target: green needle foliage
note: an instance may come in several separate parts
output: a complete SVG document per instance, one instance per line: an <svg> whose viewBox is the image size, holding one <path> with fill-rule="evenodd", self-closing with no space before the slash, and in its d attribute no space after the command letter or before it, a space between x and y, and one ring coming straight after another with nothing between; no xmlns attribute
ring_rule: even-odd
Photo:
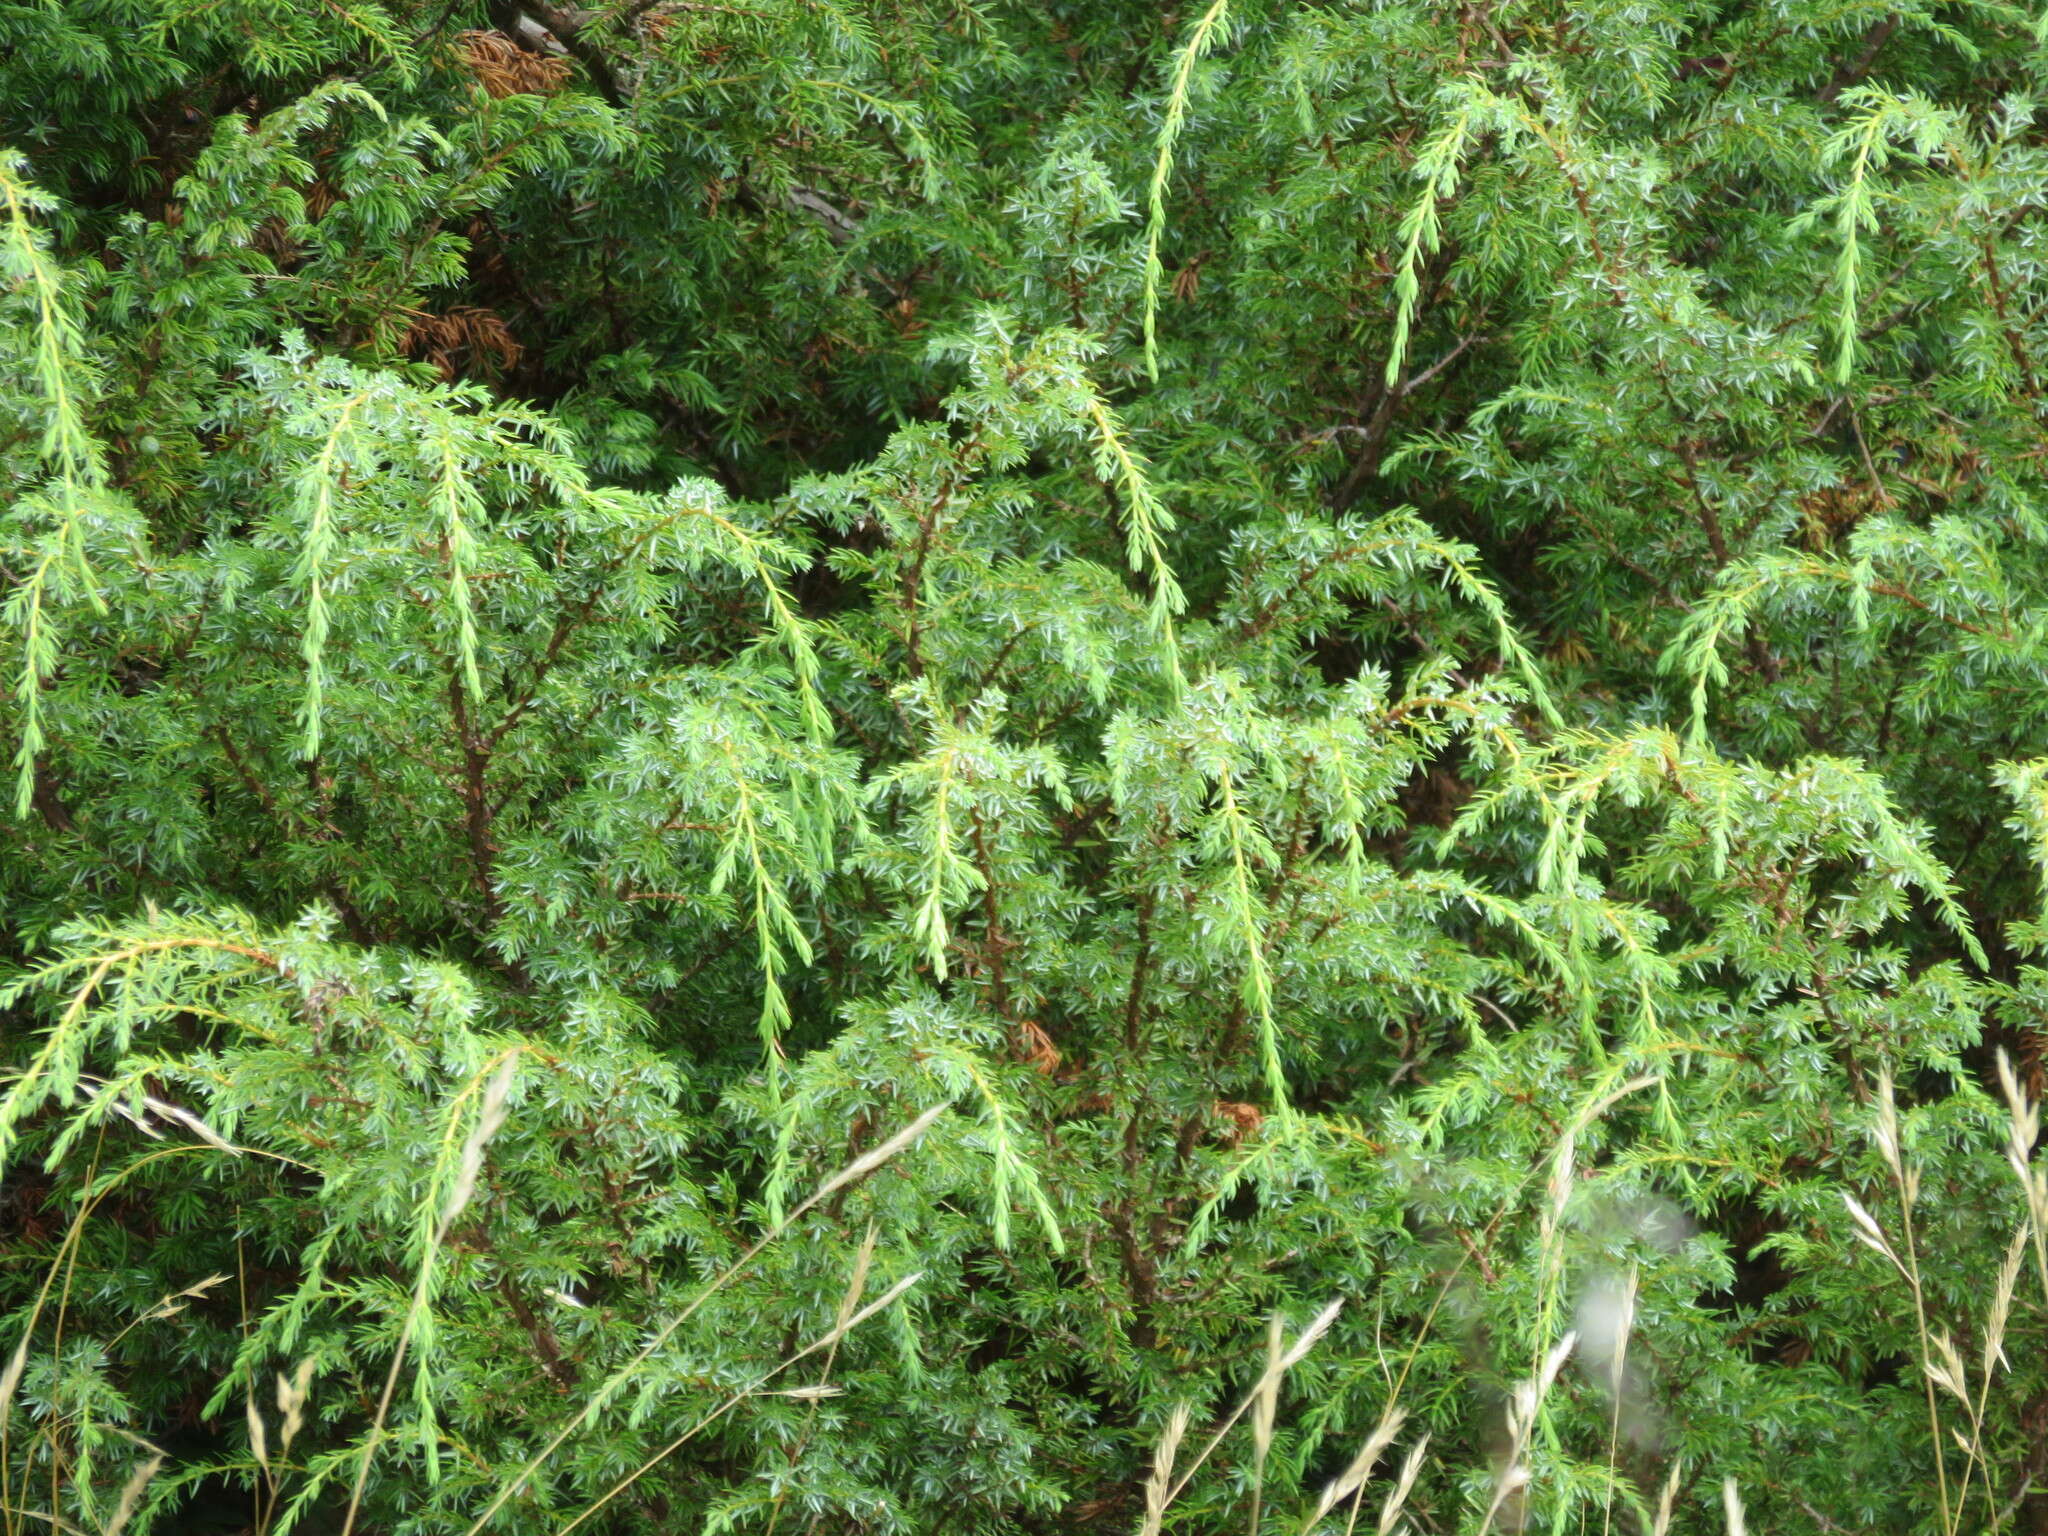
<svg viewBox="0 0 2048 1536"><path fill-rule="evenodd" d="M0 1534L1063 1536L2048 1531L2048 1181L2039 1144L2048 1034L2048 29L2002 4L1137 0L49 1L0 11L0 988Z"/></svg>

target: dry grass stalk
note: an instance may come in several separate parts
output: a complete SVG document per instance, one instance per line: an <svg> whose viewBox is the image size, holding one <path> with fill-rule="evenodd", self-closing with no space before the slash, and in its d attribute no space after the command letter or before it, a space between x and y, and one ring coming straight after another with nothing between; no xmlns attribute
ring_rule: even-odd
<svg viewBox="0 0 2048 1536"><path fill-rule="evenodd" d="M1632 1331L1640 1280L1638 1268L1631 1266L1618 1303L1618 1315L1615 1321L1613 1357L1610 1368L1609 1386L1617 1404L1617 1414L1625 1383L1628 1340Z"/></svg>
<svg viewBox="0 0 2048 1536"><path fill-rule="evenodd" d="M923 1132L951 1107L942 1103L927 1110L883 1143L858 1157L829 1178L803 1204L789 1214L791 1219L882 1166L922 1136Z"/></svg>
<svg viewBox="0 0 2048 1536"><path fill-rule="evenodd" d="M10 1412L12 1400L24 1371L31 1342L31 1331L26 1328L4 1371L0 1373L0 1426L4 1426Z"/></svg>
<svg viewBox="0 0 2048 1536"><path fill-rule="evenodd" d="M1283 1355L1285 1344L1284 1321L1277 1312L1269 1318L1266 1363L1262 1376L1254 1391L1253 1425L1254 1455L1252 1496L1248 1528L1253 1536L1259 1531L1263 1499L1263 1477L1277 1416L1280 1376L1276 1368Z"/></svg>
<svg viewBox="0 0 2048 1536"><path fill-rule="evenodd" d="M1862 1239L1890 1258L1908 1282L1913 1304L1932 1454L1935 1462L1937 1492L1944 1533L1956 1532L1961 1511L1951 1506L1936 1384L1933 1335L1919 1269L1913 1214L1919 1192L1919 1173L1904 1157L1893 1079L1889 1067L1880 1071L1873 1138L1893 1179L1901 1214L1902 1255L1894 1252L1874 1220L1845 1193L1844 1197L1858 1223Z"/></svg>
<svg viewBox="0 0 2048 1536"><path fill-rule="evenodd" d="M939 1118L952 1107L947 1101L928 1109L879 1146L839 1170L778 1221L751 1246L707 1284L630 1359L609 1376L574 1415L498 1491L461 1536L475 1536L565 1441L590 1422L603 1407L704 1303L746 1269L758 1255L812 1209L838 1191L874 1171L917 1140ZM915 1276L894 1288L878 1307L919 1277ZM847 1327L855 1326L873 1307L848 1320Z"/></svg>
<svg viewBox="0 0 2048 1536"><path fill-rule="evenodd" d="M111 1110L153 1140L163 1140L163 1134L151 1117L183 1126L205 1143L232 1156L240 1157L244 1150L226 1139L192 1111L145 1091L139 1095L141 1110L133 1107L117 1092L114 1085L102 1083L96 1098L105 1097Z"/></svg>
<svg viewBox="0 0 2048 1536"><path fill-rule="evenodd" d="M1426 1454L1430 1437L1425 1433L1405 1458L1394 1488L1383 1505L1376 1529L1376 1536L1390 1536L1418 1476Z"/></svg>
<svg viewBox="0 0 2048 1536"><path fill-rule="evenodd" d="M1145 1513L1139 1536L1159 1536L1165 1512L1172 1496L1170 1485L1180 1444L1189 1423L1190 1411L1188 1404L1183 1402L1176 1405L1170 1414L1155 1450L1153 1466L1145 1484Z"/></svg>
<svg viewBox="0 0 2048 1536"><path fill-rule="evenodd" d="M1640 1278L1638 1268L1631 1266L1619 1296L1611 1324L1608 1384L1611 1400L1611 1410L1607 1451L1607 1462L1612 1476L1616 1459L1625 1385L1628 1344L1632 1331ZM1611 1530L1613 1506L1613 1488L1611 1480L1603 1508L1603 1536Z"/></svg>
<svg viewBox="0 0 2048 1536"><path fill-rule="evenodd" d="M856 1256L847 1286L835 1315L835 1331L843 1333L858 1308L871 1267L877 1241L877 1228L871 1221Z"/></svg>
<svg viewBox="0 0 2048 1536"><path fill-rule="evenodd" d="M163 1452L152 1448L153 1453L148 1460L140 1464L124 1484L112 1514L101 1532L101 1536L119 1536L133 1516L147 1487L168 1459Z"/></svg>
<svg viewBox="0 0 2048 1536"><path fill-rule="evenodd" d="M303 1425L303 1411L309 1395L310 1383L315 1364L311 1356L301 1361L290 1381L280 1372L276 1379L276 1406L281 1418L280 1455L288 1454L290 1447Z"/></svg>
<svg viewBox="0 0 2048 1536"><path fill-rule="evenodd" d="M1879 1224L1869 1211L1850 1193L1843 1191L1841 1196L1855 1226L1856 1238L1892 1263L1902 1276L1910 1279L1906 1267L1895 1252Z"/></svg>
<svg viewBox="0 0 2048 1536"><path fill-rule="evenodd" d="M2041 1104L2024 1091L2009 1055L2002 1048L1997 1054L1997 1069L2009 1112L2007 1159L2021 1185L2025 1211L2024 1220L2030 1232L2044 1303L2048 1303L2048 1169L2033 1167L2032 1154L2041 1134Z"/></svg>
<svg viewBox="0 0 2048 1536"><path fill-rule="evenodd" d="M507 1120L509 1094L519 1063L518 1053L507 1055L486 1086L476 1119L461 1149L456 1177L445 1200L440 1217L438 1242L472 1198L481 1170L484 1149Z"/></svg>
<svg viewBox="0 0 2048 1536"><path fill-rule="evenodd" d="M484 1149L508 1119L509 1096L523 1050L508 1050L489 1079L485 1082L474 1121L456 1157L455 1168L433 1232L422 1259L408 1310L365 1443L341 1529L341 1536L351 1536L372 1461L383 1436L397 1383L412 1340L429 1307L434 1255L444 1244L452 1225L471 1200L481 1173ZM263 1429L251 1395L249 1406L253 1447Z"/></svg>
<svg viewBox="0 0 2048 1536"><path fill-rule="evenodd" d="M245 1397L245 1413L251 1453L258 1466L267 1476L270 1471L267 1443L267 1432L261 1415L257 1407L252 1389Z"/></svg>
<svg viewBox="0 0 2048 1536"><path fill-rule="evenodd" d="M1999 1269L1985 1325L1978 1390L1974 1401L1963 1388L1966 1378L1963 1364L1945 1333L1935 1336L1943 1359L1944 1374L1955 1382L1954 1390L1970 1420L1970 1436L1956 1436L1965 1451L1966 1460L1957 1495L1958 1516L1967 1504L1971 1477L1981 1471L1985 1501L1993 1531L2000 1522L1989 1462L1984 1452L1983 1438L1991 1388L1997 1367L2011 1368L2003 1347L2019 1273L2025 1261L2029 1223L2023 1220L2013 1237Z"/></svg>
<svg viewBox="0 0 2048 1536"><path fill-rule="evenodd" d="M290 1380L279 1372L275 1379L275 1401L282 1423L276 1455L279 1464L273 1466L266 1425L255 1400L253 1375L244 1403L251 1453L261 1473L261 1485L256 1494L255 1536L265 1536L275 1519L282 1494L280 1482L283 1461L303 1425L303 1413L315 1361L310 1357L303 1359Z"/></svg>
<svg viewBox="0 0 2048 1536"><path fill-rule="evenodd" d="M164 1320L181 1314L185 1309L184 1302L200 1298L227 1281L227 1274L215 1274L182 1289L164 1296L148 1310L133 1320L110 1340L105 1347L110 1354L134 1329L152 1321Z"/></svg>
<svg viewBox="0 0 2048 1536"><path fill-rule="evenodd" d="M1736 1479L1730 1476L1723 1479L1722 1496L1727 1536L1746 1536L1746 1518Z"/></svg>
<svg viewBox="0 0 2048 1536"><path fill-rule="evenodd" d="M827 1353L818 1381L811 1385L762 1394L807 1400L814 1404L802 1433L787 1451L787 1465L794 1467L809 1444L816 1427L818 1414L815 1404L825 1398L839 1395L840 1389L830 1386L829 1380L836 1358L836 1343ZM870 1221L849 1276L849 1281L835 1315L835 1332L842 1336L849 1326L864 1292L877 1241L878 1230L874 1222ZM778 1527L786 1495L778 1492L768 1526L768 1536L773 1536Z"/></svg>
<svg viewBox="0 0 2048 1536"><path fill-rule="evenodd" d="M1313 1513L1303 1526L1304 1533L1309 1530L1342 1501L1362 1492L1364 1484L1386 1448L1392 1441L1407 1416L1404 1409L1390 1405L1345 1470L1326 1487Z"/></svg>
<svg viewBox="0 0 2048 1536"><path fill-rule="evenodd" d="M1211 1435L1197 1455L1168 1491L1166 1496L1168 1504L1184 1490L1190 1480L1233 1427L1256 1402L1269 1381L1274 1383L1303 1358L1334 1322L1343 1305L1341 1298L1330 1302L1304 1329L1287 1351L1276 1360L1271 1360L1251 1391Z"/></svg>
<svg viewBox="0 0 2048 1536"><path fill-rule="evenodd" d="M555 1536L567 1536L654 1468L741 1403L760 1394L769 1380L821 1350L832 1350L847 1333L892 1304L924 1276L920 1270L897 1281L877 1299L835 1323L830 1331L801 1350L783 1359L748 1386L734 1392L556 1531Z"/></svg>
<svg viewBox="0 0 2048 1536"><path fill-rule="evenodd" d="M1674 1460L1661 1492L1649 1536L1668 1536L1674 1512L1676 1496L1681 1482L1682 1465Z"/></svg>
<svg viewBox="0 0 2048 1536"><path fill-rule="evenodd" d="M1509 1448L1492 1502L1479 1529L1478 1536L1486 1536L1511 1496L1527 1484L1533 1476L1524 1459L1537 1418L1559 1371L1577 1344L1577 1333L1567 1333L1545 1358L1535 1376L1517 1387L1511 1397L1508 1412Z"/></svg>
<svg viewBox="0 0 2048 1536"><path fill-rule="evenodd" d="M837 1320L829 1332L778 1364L761 1378L763 1382L818 1351L834 1348L847 1335L863 1323L891 1305L923 1278L923 1271L915 1271L893 1283L881 1296Z"/></svg>
<svg viewBox="0 0 2048 1536"><path fill-rule="evenodd" d="M2024 1265L2026 1230L2024 1226L2016 1230L1995 1282L1992 1304L1987 1316L1980 1368L1987 1383L1995 1366L2002 1365L2010 1371L2010 1363L2005 1356L2004 1337L2010 1319L2019 1270Z"/></svg>

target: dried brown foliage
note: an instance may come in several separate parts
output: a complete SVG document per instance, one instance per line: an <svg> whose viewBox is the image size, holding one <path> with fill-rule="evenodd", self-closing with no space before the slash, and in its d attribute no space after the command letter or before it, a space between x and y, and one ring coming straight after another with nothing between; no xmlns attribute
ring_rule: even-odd
<svg viewBox="0 0 2048 1536"><path fill-rule="evenodd" d="M1035 1021L1027 1019L1019 1022L1013 1045L1019 1060L1043 1076L1051 1076L1061 1065L1062 1055L1045 1030Z"/></svg>
<svg viewBox="0 0 2048 1536"><path fill-rule="evenodd" d="M1245 1102L1218 1100L1213 1105L1213 1110L1226 1124L1224 1139L1228 1145L1235 1146L1258 1131L1264 1121L1264 1114L1258 1106Z"/></svg>
<svg viewBox="0 0 2048 1536"><path fill-rule="evenodd" d="M546 57L529 51L502 32L474 29L459 34L456 40L464 65L493 98L522 94L550 94L562 88L570 73L570 62L565 58Z"/></svg>
<svg viewBox="0 0 2048 1536"><path fill-rule="evenodd" d="M490 309L473 306L458 306L440 315L422 314L414 317L398 344L404 356L422 359L434 365L445 381L480 368L499 373L516 365L523 350L502 317Z"/></svg>

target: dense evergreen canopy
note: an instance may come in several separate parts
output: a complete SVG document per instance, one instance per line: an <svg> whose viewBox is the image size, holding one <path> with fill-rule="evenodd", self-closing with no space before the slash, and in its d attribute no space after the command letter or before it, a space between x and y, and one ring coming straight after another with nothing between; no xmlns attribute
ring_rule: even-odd
<svg viewBox="0 0 2048 1536"><path fill-rule="evenodd" d="M512 1533L1507 1532L2048 1532L2048 1173L2034 1151L2048 1031L2048 132L2048 22L2002 0L1197 0L604 0L18 0L0 19L0 1007L0 1532Z"/></svg>

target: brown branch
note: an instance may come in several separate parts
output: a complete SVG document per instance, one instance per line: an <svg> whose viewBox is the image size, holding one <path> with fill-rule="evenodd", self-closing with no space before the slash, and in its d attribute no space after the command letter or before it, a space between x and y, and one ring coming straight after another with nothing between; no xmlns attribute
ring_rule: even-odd
<svg viewBox="0 0 2048 1536"><path fill-rule="evenodd" d="M989 975L989 1000L996 1013L1013 1025L1017 1022L1012 1015L1005 971L1005 953L1011 946L1002 929L997 896L997 884L987 841L985 827L980 811L971 812L972 837L977 866L982 877L981 899L983 908L984 948Z"/></svg>
<svg viewBox="0 0 2048 1536"><path fill-rule="evenodd" d="M570 12L541 0L519 0L519 4L499 7L500 12L509 11L514 19L512 25L502 28L515 37L519 35L516 19L519 9L530 11L583 68L597 91L613 109L625 109L628 98L622 90L610 60L582 34L582 25L573 19Z"/></svg>
<svg viewBox="0 0 2048 1536"><path fill-rule="evenodd" d="M580 1378L576 1365L564 1356L554 1332L547 1322L536 1314L521 1293L511 1274L501 1275L498 1289L515 1318L530 1339L547 1375L562 1390L574 1390Z"/></svg>
<svg viewBox="0 0 2048 1536"><path fill-rule="evenodd" d="M2030 399L2038 398L2040 392L2033 369L2030 355L2009 313L2006 289L1998 262L1993 238L1987 234L1979 239L1989 291L2002 332L2015 363L2019 369Z"/></svg>
<svg viewBox="0 0 2048 1536"><path fill-rule="evenodd" d="M1841 64L1816 98L1822 105L1830 105L1847 89L1861 81L1873 66L1881 50L1900 24L1901 16L1895 11L1871 26L1864 35L1864 45L1855 57Z"/></svg>
<svg viewBox="0 0 2048 1536"><path fill-rule="evenodd" d="M526 692L487 735L483 744L486 750L492 750L524 717L536 701L547 678L556 664L570 636L588 620L602 594L602 586L594 588L575 609L558 617L542 655L535 664L534 675Z"/></svg>
<svg viewBox="0 0 2048 1536"><path fill-rule="evenodd" d="M1134 1055L1138 1048L1146 999L1146 990L1152 961L1153 945L1152 930L1157 893L1148 890L1140 900L1137 910L1136 953L1124 1013L1124 1042L1127 1054Z"/></svg>
<svg viewBox="0 0 2048 1536"><path fill-rule="evenodd" d="M62 834L75 831L75 821L58 788L58 781L43 759L39 758L34 762L31 795L31 804L49 831Z"/></svg>
<svg viewBox="0 0 2048 1536"><path fill-rule="evenodd" d="M448 688L450 707L462 753L461 777L457 791L464 813L465 828L472 861L474 881L483 900L486 916L494 927L504 919L505 910L495 882L495 862L499 852L493 836L493 815L487 780L491 746L474 729L469 703L459 672L451 671Z"/></svg>
<svg viewBox="0 0 2048 1536"><path fill-rule="evenodd" d="M1038 627L1035 622L1017 627L1004 642L992 660L984 670L974 690L977 695L986 690L1020 641Z"/></svg>
<svg viewBox="0 0 2048 1536"><path fill-rule="evenodd" d="M1681 435L1677 442L1686 485L1689 489L1718 571L1727 567L1732 557L1718 512L1706 495L1698 477L1697 442ZM1780 677L1779 663L1761 637L1752 630L1746 635L1746 648L1752 664L1767 682L1775 683ZM1668 381L1659 373L1660 383L1675 415L1678 411Z"/></svg>
<svg viewBox="0 0 2048 1536"><path fill-rule="evenodd" d="M1941 613L1926 602L1904 588L1888 582L1872 581L1870 589L1873 593L1894 598L1935 619L1970 633L1980 635L1994 635L1993 631L1979 625ZM2009 638L2001 634L1997 638Z"/></svg>

